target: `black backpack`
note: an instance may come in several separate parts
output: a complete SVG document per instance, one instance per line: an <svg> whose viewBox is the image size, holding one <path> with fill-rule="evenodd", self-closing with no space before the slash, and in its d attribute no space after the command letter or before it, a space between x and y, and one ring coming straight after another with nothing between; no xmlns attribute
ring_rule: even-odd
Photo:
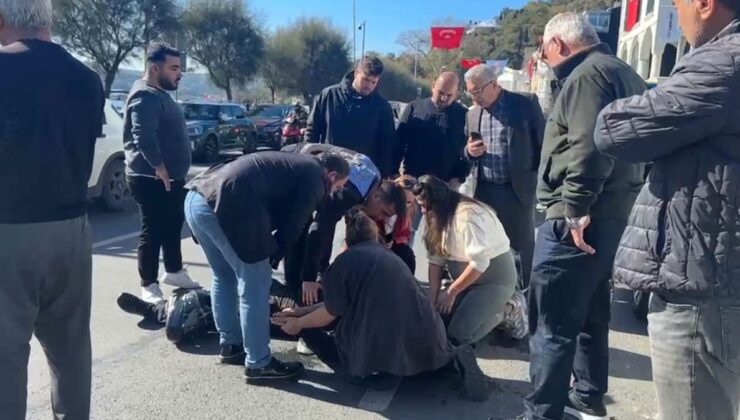
<svg viewBox="0 0 740 420"><path fill-rule="evenodd" d="M190 341L205 337L209 333L216 331L211 304L210 293L202 289L177 289L169 301L168 314L165 329L167 339L174 343L179 343L185 341Z"/></svg>

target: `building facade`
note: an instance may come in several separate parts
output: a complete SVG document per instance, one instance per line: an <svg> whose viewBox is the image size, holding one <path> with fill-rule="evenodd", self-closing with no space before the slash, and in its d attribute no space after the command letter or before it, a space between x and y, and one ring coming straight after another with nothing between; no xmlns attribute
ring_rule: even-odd
<svg viewBox="0 0 740 420"><path fill-rule="evenodd" d="M619 57L632 66L645 80L656 81L663 77L669 76L675 65L689 50L690 46L682 36L678 21L677 12L671 0L625 0L628 2L622 5L617 53Z"/></svg>

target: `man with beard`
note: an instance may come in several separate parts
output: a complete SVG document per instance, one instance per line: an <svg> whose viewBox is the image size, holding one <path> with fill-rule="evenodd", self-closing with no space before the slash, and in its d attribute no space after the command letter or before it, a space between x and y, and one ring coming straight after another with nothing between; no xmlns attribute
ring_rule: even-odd
<svg viewBox="0 0 740 420"><path fill-rule="evenodd" d="M313 143L324 143L342 147L358 152L370 158L380 171L384 179L398 170L393 167L393 154L395 150L395 135L393 113L390 105L387 100L377 93L377 87L384 70L381 60L376 57L367 56L359 61L355 70L347 74L342 82L324 89L316 100L307 123L305 141Z"/></svg>
<svg viewBox="0 0 740 420"><path fill-rule="evenodd" d="M191 155L184 117L180 108L167 91L175 91L182 76L180 53L164 44L155 43L147 49L147 68L144 78L135 82L129 95L125 109L124 132L124 144L127 180L140 212L142 226L137 253L138 267L141 283L142 299L150 303L156 303L164 299L158 281L159 255L162 248L166 273L161 279L164 284L185 288L199 288L198 283L194 282L183 268L181 250L181 231L184 220L185 179L191 163Z"/></svg>
<svg viewBox="0 0 740 420"><path fill-rule="evenodd" d="M424 175L432 175L449 183L454 188L460 185L470 172L470 165L464 157L466 142L465 130L467 109L457 101L460 81L456 73L448 71L439 75L432 87L432 96L411 102L403 111L397 130L398 142L398 150L394 167L398 168L402 163L405 174L418 178ZM417 232L422 215L420 211L415 214L412 228L412 232ZM412 233L411 244L414 239Z"/></svg>

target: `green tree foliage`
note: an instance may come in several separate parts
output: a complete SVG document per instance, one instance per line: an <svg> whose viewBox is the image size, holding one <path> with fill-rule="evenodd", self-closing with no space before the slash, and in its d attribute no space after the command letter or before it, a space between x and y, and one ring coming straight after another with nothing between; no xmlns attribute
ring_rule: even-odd
<svg viewBox="0 0 740 420"><path fill-rule="evenodd" d="M69 49L93 62L94 66L100 69L104 74L104 81L106 96L108 95L120 65L126 62L150 40L157 38L165 31L171 28L176 20L176 8L171 0L59 0L54 3L55 7L55 32Z"/></svg>
<svg viewBox="0 0 740 420"><path fill-rule="evenodd" d="M232 101L234 89L244 85L256 75L265 51L265 41L261 30L258 26L256 20L248 11L244 2L239 0L191 0L184 11L181 22L188 47L189 54L207 70L214 84L226 91L227 99Z"/></svg>
<svg viewBox="0 0 740 420"><path fill-rule="evenodd" d="M266 60L262 73L271 88L289 95L302 96L307 103L312 103L314 96L327 86L338 83L351 66L349 55L350 50L348 41L344 32L334 27L326 20L315 18L301 18L290 26L278 29L270 41Z"/></svg>
<svg viewBox="0 0 740 420"><path fill-rule="evenodd" d="M384 65L384 71L378 88L380 93L385 99L394 101L409 102L414 100L419 96L423 97L431 95L430 85L423 79L414 80L413 75L402 65L398 63L390 57L386 56L381 58Z"/></svg>

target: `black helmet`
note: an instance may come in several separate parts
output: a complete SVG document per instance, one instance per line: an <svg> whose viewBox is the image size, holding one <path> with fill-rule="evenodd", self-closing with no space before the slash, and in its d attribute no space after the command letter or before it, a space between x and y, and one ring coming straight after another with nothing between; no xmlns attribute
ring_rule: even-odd
<svg viewBox="0 0 740 420"><path fill-rule="evenodd" d="M210 293L202 289L177 289L173 295L169 300L168 314L165 328L167 339L174 343L193 340L203 337L210 332L215 331L215 324L212 311Z"/></svg>

